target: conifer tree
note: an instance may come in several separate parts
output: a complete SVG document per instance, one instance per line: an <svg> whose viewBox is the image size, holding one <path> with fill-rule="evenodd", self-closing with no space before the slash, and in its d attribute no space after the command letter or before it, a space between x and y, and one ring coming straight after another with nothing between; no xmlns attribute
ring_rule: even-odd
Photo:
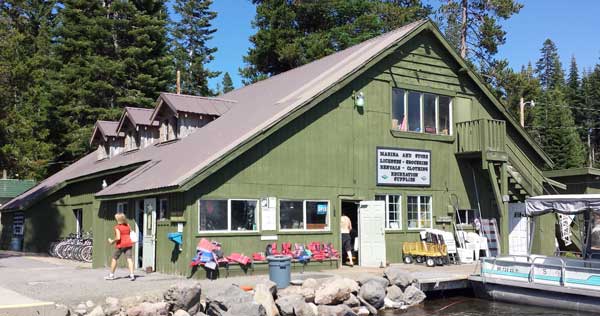
<svg viewBox="0 0 600 316"><path fill-rule="evenodd" d="M411 22L427 17L432 8L422 4L421 0L393 0L327 1L292 1L270 0L252 0L257 5L256 14L253 24L258 30L250 39L252 45L244 59L246 66L239 70L246 85L305 64Z"/></svg>
<svg viewBox="0 0 600 316"><path fill-rule="evenodd" d="M541 52L541 56L536 64L536 74L537 74L541 84L544 89L549 90L559 87L564 87L564 74L558 53L558 50L554 42L550 39L546 39L540 51Z"/></svg>
<svg viewBox="0 0 600 316"><path fill-rule="evenodd" d="M227 71L225 73L222 80L222 87L223 93L226 93L231 91L235 89L232 79Z"/></svg>
<svg viewBox="0 0 600 316"><path fill-rule="evenodd" d="M181 71L181 87L182 93L196 95L208 96L216 94L208 86L208 79L217 77L220 73L216 71L209 70L207 66L214 58L213 54L218 50L213 47L208 47L207 42L212 38L212 34L217 30L211 25L212 21L217 15L216 11L211 11L212 0L175 0L174 11L181 16L180 20L174 23L172 32L174 40L173 43L176 68Z"/></svg>

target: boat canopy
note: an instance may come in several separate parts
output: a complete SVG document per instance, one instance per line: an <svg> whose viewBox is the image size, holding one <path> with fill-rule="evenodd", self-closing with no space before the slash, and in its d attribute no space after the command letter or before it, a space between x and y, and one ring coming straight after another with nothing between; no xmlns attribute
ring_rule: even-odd
<svg viewBox="0 0 600 316"><path fill-rule="evenodd" d="M600 213L600 194L572 194L568 195L547 195L532 197L526 199L526 216L537 216L552 212L569 215L579 214L589 210Z"/></svg>

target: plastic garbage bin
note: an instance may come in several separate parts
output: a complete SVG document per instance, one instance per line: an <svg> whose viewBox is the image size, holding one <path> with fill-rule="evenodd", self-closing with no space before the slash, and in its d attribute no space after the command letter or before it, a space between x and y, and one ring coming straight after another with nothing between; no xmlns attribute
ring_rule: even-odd
<svg viewBox="0 0 600 316"><path fill-rule="evenodd" d="M290 284L291 276L291 257L283 255L274 255L272 256L268 256L267 259L269 267L269 279L277 284L277 288L286 288Z"/></svg>
<svg viewBox="0 0 600 316"><path fill-rule="evenodd" d="M23 236L16 236L18 237L14 237L11 239L10 248L13 251L22 251L23 241Z"/></svg>

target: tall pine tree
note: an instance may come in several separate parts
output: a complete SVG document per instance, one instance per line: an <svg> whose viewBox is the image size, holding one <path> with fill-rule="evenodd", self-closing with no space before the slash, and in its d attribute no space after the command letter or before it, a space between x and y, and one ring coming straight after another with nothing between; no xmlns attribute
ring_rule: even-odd
<svg viewBox="0 0 600 316"><path fill-rule="evenodd" d="M549 90L556 88L560 88L564 86L564 74L558 53L558 50L554 42L550 39L546 39L540 51L541 55L536 64L536 74L537 74L541 84L544 89Z"/></svg>
<svg viewBox="0 0 600 316"><path fill-rule="evenodd" d="M175 0L174 11L182 18L174 23L172 32L174 40L173 42L175 59L177 69L181 71L181 87L182 93L196 95L208 96L216 94L208 86L208 80L218 76L220 72L208 70L207 66L214 58L213 54L218 50L213 47L208 47L207 42L212 38L212 34L217 31L211 24L213 19L217 16L216 12L210 9L213 0Z"/></svg>
<svg viewBox="0 0 600 316"><path fill-rule="evenodd" d="M258 30L250 39L252 45L244 59L246 66L239 71L244 78L244 84L249 84L294 68L310 62L416 20L424 18L431 12L431 8L422 4L421 0L393 0L331 1L292 1L270 0L252 0L256 6L256 16L253 23Z"/></svg>
<svg viewBox="0 0 600 316"><path fill-rule="evenodd" d="M231 91L235 89L232 79L227 71L225 73L222 80L222 87L223 93L226 93Z"/></svg>
<svg viewBox="0 0 600 316"><path fill-rule="evenodd" d="M54 23L54 1L9 1L0 3L0 169L6 169L11 177L39 179L43 177L52 158L52 144L48 141L47 114L49 103L49 92L52 87L49 82L51 61L50 57L50 31Z"/></svg>

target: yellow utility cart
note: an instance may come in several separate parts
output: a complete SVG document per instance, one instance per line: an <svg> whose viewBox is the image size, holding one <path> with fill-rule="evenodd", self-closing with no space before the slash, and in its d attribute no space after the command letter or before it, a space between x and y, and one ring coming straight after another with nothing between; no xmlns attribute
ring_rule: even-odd
<svg viewBox="0 0 600 316"><path fill-rule="evenodd" d="M420 242L404 242L402 247L403 253L403 259L404 263L409 264L414 262L421 263L425 262L426 266L432 267L436 265L442 265L446 263L447 257L447 249L446 245L418 241Z"/></svg>

